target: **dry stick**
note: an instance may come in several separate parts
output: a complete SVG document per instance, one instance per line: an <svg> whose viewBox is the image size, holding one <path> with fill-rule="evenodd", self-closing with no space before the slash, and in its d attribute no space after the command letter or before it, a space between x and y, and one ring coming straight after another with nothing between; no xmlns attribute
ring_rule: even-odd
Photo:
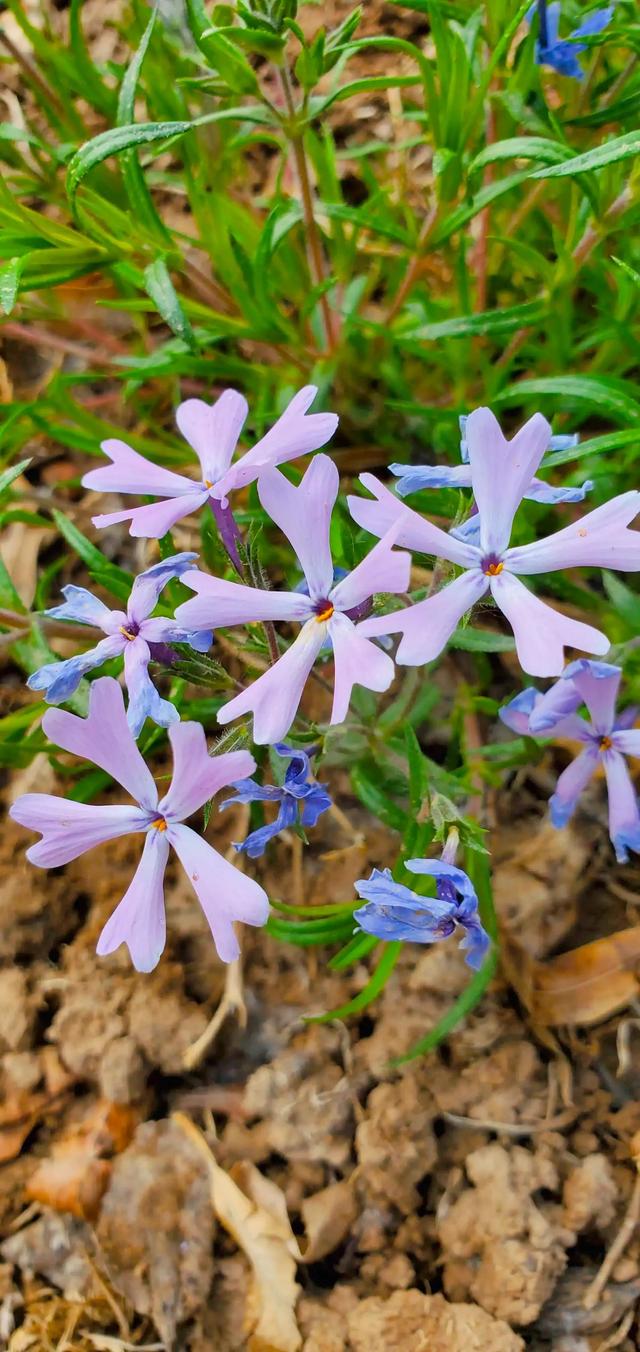
<svg viewBox="0 0 640 1352"><path fill-rule="evenodd" d="M412 289L418 277L423 259L423 253L439 217L439 207L436 200L430 209L424 221L416 244L415 251L407 270L385 319L385 326L387 326L394 320Z"/></svg>
<svg viewBox="0 0 640 1352"><path fill-rule="evenodd" d="M294 158L298 179L307 235L307 250L310 273L316 287L322 287L326 279L326 272L321 242L315 217L313 197L303 137L296 126L296 112L290 76L285 64L279 72L281 84L291 124L287 130ZM334 326L334 318L326 294L323 290L319 298L325 327L328 351L333 352L337 335Z"/></svg>
<svg viewBox="0 0 640 1352"><path fill-rule="evenodd" d="M22 631L28 629L32 620L37 620L38 624L47 632L62 637L98 637L104 632L90 625L76 625L37 615L30 614L21 615L8 609L0 608L0 625L4 626L13 627Z"/></svg>
<svg viewBox="0 0 640 1352"><path fill-rule="evenodd" d="M583 1305L585 1309L589 1310L594 1308L598 1302L616 1264L630 1240L640 1219L640 1174L637 1174L630 1202L624 1219L616 1237L606 1255L596 1276L588 1288L583 1300Z"/></svg>

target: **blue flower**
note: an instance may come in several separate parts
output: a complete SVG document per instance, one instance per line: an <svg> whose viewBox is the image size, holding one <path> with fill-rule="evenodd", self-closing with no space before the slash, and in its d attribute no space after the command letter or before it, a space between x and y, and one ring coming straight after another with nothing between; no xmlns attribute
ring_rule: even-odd
<svg viewBox="0 0 640 1352"><path fill-rule="evenodd" d="M356 891L367 903L353 913L361 930L382 939L430 944L450 936L458 927L465 931L460 947L465 950L465 961L475 970L480 968L490 945L490 939L479 918L477 895L467 874L445 859L410 859L405 865L410 872L430 875L436 879L436 897L422 897L393 880L390 870L373 870L370 879L355 882Z"/></svg>
<svg viewBox="0 0 640 1352"><path fill-rule="evenodd" d="M557 2L547 5L545 0L538 0L537 4L532 5L526 17L530 25L536 11L539 18L539 32L535 48L535 64L549 66L562 75L579 80L584 80L584 72L577 58L579 54L587 49L588 44L578 39L600 33L609 24L614 12L614 5L595 10L587 16L580 26L570 33L568 39L560 39L559 34L559 26L561 11L561 4Z"/></svg>
<svg viewBox="0 0 640 1352"><path fill-rule="evenodd" d="M180 720L174 705L160 697L148 674L148 661L168 642L186 643L199 652L206 652L212 641L212 632L186 630L172 620L161 617L150 618L162 590L169 580L182 575L198 556L186 551L160 561L139 575L134 581L125 611L112 610L85 589L71 584L63 588L64 603L45 612L51 617L73 621L100 629L107 635L94 648L66 660L47 664L31 675L27 683L31 690L43 690L47 702L60 705L74 693L85 673L100 666L109 659L123 654L125 679L129 694L127 720L134 736L138 737L147 716L164 728Z"/></svg>
<svg viewBox="0 0 640 1352"><path fill-rule="evenodd" d="M310 779L310 756L301 749L295 749L283 743L276 743L273 748L279 756L291 758L281 786L257 784L254 779L248 778L237 782L232 786L238 795L221 803L221 808L237 803L249 803L257 800L280 803L278 814L273 822L249 834L243 843L234 845L237 851L246 853L251 858L256 858L263 854L268 842L282 831L299 821L303 827L313 827L322 813L333 805L326 786Z"/></svg>

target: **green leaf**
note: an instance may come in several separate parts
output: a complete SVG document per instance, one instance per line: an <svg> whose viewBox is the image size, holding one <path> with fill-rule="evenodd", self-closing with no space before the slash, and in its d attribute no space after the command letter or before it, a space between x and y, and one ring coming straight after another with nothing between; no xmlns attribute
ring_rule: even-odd
<svg viewBox="0 0 640 1352"><path fill-rule="evenodd" d="M200 51L210 68L218 72L222 79L234 93L245 94L256 94L259 89L257 78L248 60L228 38L213 27L202 0L186 0L187 18L191 32Z"/></svg>
<svg viewBox="0 0 640 1352"><path fill-rule="evenodd" d="M166 140L183 134L193 126L193 122L164 121L162 122L146 122L113 128L100 133L82 146L72 158L67 169L66 186L70 204L73 210L78 189L89 171L112 155L118 155L132 147Z"/></svg>
<svg viewBox="0 0 640 1352"><path fill-rule="evenodd" d="M396 340L404 345L432 341L453 337L466 337L476 335L486 336L507 334L543 321L547 311L547 304L540 299L519 305L473 314L458 316L447 320L421 325L417 328L396 334Z"/></svg>
<svg viewBox="0 0 640 1352"><path fill-rule="evenodd" d="M528 159L546 164L557 164L573 157L570 148L548 138L532 136L520 136L506 139L486 146L471 162L468 172L470 176L491 164L499 161L519 158Z"/></svg>
<svg viewBox="0 0 640 1352"><path fill-rule="evenodd" d="M28 457L15 465L8 468L0 474L0 495L4 493L15 479L31 464L32 457Z"/></svg>
<svg viewBox="0 0 640 1352"><path fill-rule="evenodd" d="M423 804L427 789L427 771L424 757L415 732L411 725L407 723L404 728L404 733L409 773L409 795L410 805L413 813L418 813Z"/></svg>
<svg viewBox="0 0 640 1352"><path fill-rule="evenodd" d="M16 590L9 573L1 557L0 558L0 607L22 615L26 613L26 608Z"/></svg>
<svg viewBox="0 0 640 1352"><path fill-rule="evenodd" d="M606 142L572 158L564 163L539 169L533 173L532 178L556 178L589 172L624 159L633 158L640 153L640 130L636 130Z"/></svg>
<svg viewBox="0 0 640 1352"><path fill-rule="evenodd" d="M380 767L373 761L369 762L361 761L351 769L351 781L355 793L366 808L391 828L403 832L407 816L390 797L384 783L380 777Z"/></svg>
<svg viewBox="0 0 640 1352"><path fill-rule="evenodd" d="M85 97L108 119L112 119L116 103L115 93L101 79L91 58L83 35L80 16L83 0L71 0L69 16L69 40L76 74L80 77L79 84Z"/></svg>
<svg viewBox="0 0 640 1352"><path fill-rule="evenodd" d="M184 311L174 287L165 260L159 257L144 269L145 289L156 306L159 313L175 335L180 338L193 350L198 350L192 327Z"/></svg>
<svg viewBox="0 0 640 1352"><path fill-rule="evenodd" d="M151 234L167 245L171 238L158 214L139 162L136 148L130 148L122 153L121 166L126 192L137 221L148 228ZM142 66L154 28L156 15L154 11L141 39L138 49L123 78L117 105L117 126L122 127L133 123L135 114L135 97Z"/></svg>
<svg viewBox="0 0 640 1352"><path fill-rule="evenodd" d="M584 403L618 422L627 424L640 422L640 402L627 392L632 388L631 383L600 376L587 374L574 376L551 376L520 380L510 385L495 398L496 403L520 403L531 397L554 397L569 404Z"/></svg>
<svg viewBox="0 0 640 1352"><path fill-rule="evenodd" d="M462 626L455 630L449 641L452 647L471 652L506 652L515 650L515 641L511 636L474 628L470 626Z"/></svg>
<svg viewBox="0 0 640 1352"><path fill-rule="evenodd" d="M12 259L0 268L0 307L5 315L10 314L14 306L17 296L22 272L28 255L23 255Z"/></svg>
<svg viewBox="0 0 640 1352"><path fill-rule="evenodd" d="M400 942L385 943L382 955L371 977L365 986L352 1000L340 1007L321 1015L306 1016L304 1021L308 1023L326 1023L336 1019L342 1019L361 1011L369 1005L383 989L391 974L400 954L402 947Z"/></svg>

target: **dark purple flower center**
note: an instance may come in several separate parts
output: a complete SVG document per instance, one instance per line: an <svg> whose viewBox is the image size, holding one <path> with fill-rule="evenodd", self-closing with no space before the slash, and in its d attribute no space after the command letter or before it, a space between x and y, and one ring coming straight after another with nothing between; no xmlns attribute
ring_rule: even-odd
<svg viewBox="0 0 640 1352"><path fill-rule="evenodd" d="M121 626L120 631L128 641L132 641L139 635L139 624L135 621L129 621L128 619L127 626Z"/></svg>
<svg viewBox="0 0 640 1352"><path fill-rule="evenodd" d="M486 576L497 576L504 570L504 564L495 553L484 556L481 564L482 570Z"/></svg>
<svg viewBox="0 0 640 1352"><path fill-rule="evenodd" d="M334 607L332 602L327 598L322 598L313 604L317 622L324 622L329 621L334 612Z"/></svg>

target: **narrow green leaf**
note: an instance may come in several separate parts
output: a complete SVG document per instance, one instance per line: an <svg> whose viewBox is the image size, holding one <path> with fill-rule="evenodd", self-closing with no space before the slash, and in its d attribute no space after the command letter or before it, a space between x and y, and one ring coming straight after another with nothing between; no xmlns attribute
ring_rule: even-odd
<svg viewBox="0 0 640 1352"><path fill-rule="evenodd" d="M504 335L541 322L546 316L547 306L541 299L519 305L473 314L459 316L446 320L422 325L409 331L399 332L395 335L398 343L405 345L454 337Z"/></svg>
<svg viewBox="0 0 640 1352"><path fill-rule="evenodd" d="M52 514L56 524L61 533L75 552L91 570L99 574L106 579L112 575L115 582L120 586L127 584L130 590L133 580L131 574L111 563L101 552L75 525L66 515L57 509L53 509Z"/></svg>
<svg viewBox="0 0 640 1352"><path fill-rule="evenodd" d="M474 628L470 626L463 626L456 629L449 640L452 647L471 652L506 652L515 650L515 640L510 636Z"/></svg>
<svg viewBox="0 0 640 1352"><path fill-rule="evenodd" d="M572 154L570 148L548 138L532 136L521 136L510 138L488 145L472 160L468 172L470 176L490 164L504 160L517 159L527 159L545 164L556 164L571 158Z"/></svg>
<svg viewBox="0 0 640 1352"><path fill-rule="evenodd" d="M145 289L157 308L159 313L175 335L183 340L193 350L197 350L197 346L191 325L183 309L174 287L165 260L159 257L144 269Z"/></svg>
<svg viewBox="0 0 640 1352"><path fill-rule="evenodd" d="M10 314L14 306L18 292L22 272L29 255L22 255L12 259L0 268L0 307L5 315Z"/></svg>
<svg viewBox="0 0 640 1352"><path fill-rule="evenodd" d="M533 173L532 178L553 178L569 176L593 171L624 159L633 158L640 153L640 130L636 130L605 142L560 164L539 169Z"/></svg>
<svg viewBox="0 0 640 1352"><path fill-rule="evenodd" d="M82 181L93 168L112 155L118 155L132 147L166 140L183 134L192 128L192 122L163 121L141 123L113 128L100 133L82 146L72 158L67 169L66 188L70 203L73 208L77 191Z"/></svg>
<svg viewBox="0 0 640 1352"><path fill-rule="evenodd" d="M132 147L122 152L121 167L127 196L137 219L166 245L171 238L158 214L138 159L136 147ZM137 51L123 78L117 105L117 124L120 128L134 122L136 92L142 66L154 28L156 15L154 11L143 35Z"/></svg>
<svg viewBox="0 0 640 1352"><path fill-rule="evenodd" d="M4 493L15 479L31 464L32 457L29 457L8 468L0 474L0 495Z"/></svg>
<svg viewBox="0 0 640 1352"><path fill-rule="evenodd" d="M495 398L496 404L520 402L532 397L555 397L561 402L585 404L624 424L640 422L640 402L628 392L632 388L631 383L602 376L586 375L550 376L521 380L510 385Z"/></svg>
<svg viewBox="0 0 640 1352"><path fill-rule="evenodd" d="M382 955L370 979L364 988L350 1001L339 1008L320 1015L305 1016L305 1023L326 1023L336 1019L341 1019L361 1011L371 1003L383 989L391 974L400 954L402 947L400 942L385 943Z"/></svg>

